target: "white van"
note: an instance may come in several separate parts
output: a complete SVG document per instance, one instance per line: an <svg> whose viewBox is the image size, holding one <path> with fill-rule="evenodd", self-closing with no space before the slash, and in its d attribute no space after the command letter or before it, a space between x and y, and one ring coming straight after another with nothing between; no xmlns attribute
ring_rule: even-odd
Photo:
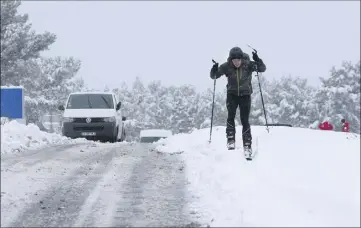
<svg viewBox="0 0 361 228"><path fill-rule="evenodd" d="M140 142L143 143L150 143L155 142L163 138L168 138L166 137L172 136L172 131L168 130L160 129L149 129L145 130L141 130L140 135Z"/></svg>
<svg viewBox="0 0 361 228"><path fill-rule="evenodd" d="M65 107L61 104L58 109L64 111L62 122L62 133L64 136L73 138L84 137L90 139L99 139L104 138L112 142L121 141L125 141L125 131L123 122L127 119L122 116L121 107L121 103L113 93L105 92L78 92L69 94Z"/></svg>

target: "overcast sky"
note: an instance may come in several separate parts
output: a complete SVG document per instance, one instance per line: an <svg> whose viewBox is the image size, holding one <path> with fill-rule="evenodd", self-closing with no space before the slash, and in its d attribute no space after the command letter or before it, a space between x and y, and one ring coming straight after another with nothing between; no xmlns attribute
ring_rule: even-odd
<svg viewBox="0 0 361 228"><path fill-rule="evenodd" d="M226 60L230 47L239 46L246 52L252 54L247 44L255 47L267 66L267 70L263 77L274 78L290 75L307 78L312 85L319 85L319 76L328 77L330 68L334 65L339 66L343 60L357 62L360 58L360 1L285 1L271 2L257 1L253 2L239 1L201 1L197 2L185 1L174 2L170 1L147 2L141 1L130 2L120 1L38 1L24 1L20 9L20 13L28 13L34 29L39 32L47 30L57 35L57 40L44 55L49 56L74 56L82 61L82 67L79 73L90 87L101 89L107 84L111 88L119 86L123 80L131 85L137 75L146 83L153 80L161 80L163 85L172 85L191 84L202 90L213 87L213 82L209 77L209 72L212 65L211 59L221 62ZM227 82L225 77L217 81L217 88L223 88Z"/></svg>

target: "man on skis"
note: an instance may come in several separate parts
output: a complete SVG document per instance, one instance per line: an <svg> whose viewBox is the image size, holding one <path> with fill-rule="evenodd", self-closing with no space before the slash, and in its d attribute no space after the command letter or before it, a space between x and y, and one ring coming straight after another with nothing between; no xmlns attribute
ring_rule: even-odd
<svg viewBox="0 0 361 228"><path fill-rule="evenodd" d="M228 60L219 66L217 62L214 64L210 72L210 77L213 79L217 79L224 75L228 78L227 91L227 96L226 105L228 113L226 132L227 140L227 145L229 149L235 149L235 135L236 131L235 126L235 119L236 111L239 105L240 111L240 118L242 126L242 134L243 146L246 154L251 155L252 151L252 136L249 122L249 118L251 107L251 94L253 93L252 84L252 72L266 72L266 66L256 53L252 52L253 56L252 57L254 61L251 61L248 54L244 53L239 47L234 47L230 50Z"/></svg>

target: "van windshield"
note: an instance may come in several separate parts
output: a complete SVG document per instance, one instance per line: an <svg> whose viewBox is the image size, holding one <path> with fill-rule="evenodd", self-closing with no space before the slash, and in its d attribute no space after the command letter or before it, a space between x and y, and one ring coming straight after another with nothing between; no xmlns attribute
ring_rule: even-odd
<svg viewBox="0 0 361 228"><path fill-rule="evenodd" d="M112 95L108 94L74 94L69 97L69 100L67 104L67 109L114 109L114 105L112 97Z"/></svg>

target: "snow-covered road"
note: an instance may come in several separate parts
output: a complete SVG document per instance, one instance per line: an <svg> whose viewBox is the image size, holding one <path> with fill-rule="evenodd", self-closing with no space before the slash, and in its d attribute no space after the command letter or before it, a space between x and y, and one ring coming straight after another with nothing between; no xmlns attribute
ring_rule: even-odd
<svg viewBox="0 0 361 228"><path fill-rule="evenodd" d="M10 154L1 155L1 226L51 227L82 226L184 226L193 223L189 218L195 215L187 211L186 207L187 197L185 191L186 181L183 162L177 156L158 153L152 150L152 145L123 143L107 144L82 143L80 144L62 145L44 149L26 152L20 155Z"/></svg>

